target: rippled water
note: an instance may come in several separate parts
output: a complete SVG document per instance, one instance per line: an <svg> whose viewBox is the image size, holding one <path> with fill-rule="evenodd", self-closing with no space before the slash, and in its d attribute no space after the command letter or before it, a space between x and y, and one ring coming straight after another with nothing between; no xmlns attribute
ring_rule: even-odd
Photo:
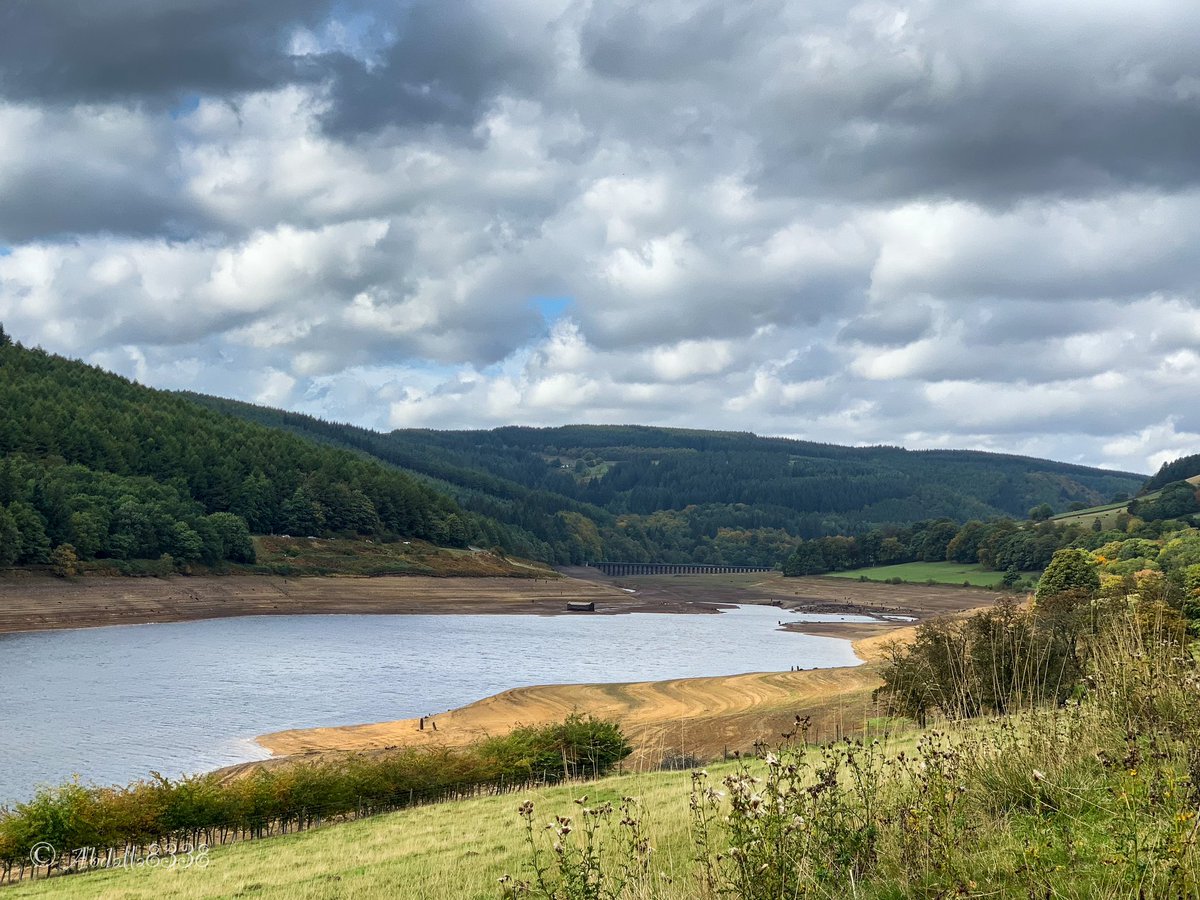
<svg viewBox="0 0 1200 900"><path fill-rule="evenodd" d="M155 770L172 776L267 756L252 740L256 735L281 729L390 720L440 712L513 687L538 684L633 681L857 664L848 641L781 631L777 621L854 621L854 616L801 616L771 607L746 606L716 615L633 614L616 616L402 615L273 616L101 628L0 636L0 803L29 797L37 784L61 782L75 773L97 783L125 783Z"/></svg>

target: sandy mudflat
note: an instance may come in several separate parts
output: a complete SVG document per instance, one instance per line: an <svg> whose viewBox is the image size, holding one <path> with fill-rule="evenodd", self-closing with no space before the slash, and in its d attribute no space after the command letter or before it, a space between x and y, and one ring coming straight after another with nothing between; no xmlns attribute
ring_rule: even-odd
<svg viewBox="0 0 1200 900"><path fill-rule="evenodd" d="M518 724L537 725L558 721L575 711L618 721L635 747L632 767L655 766L667 755L685 754L707 759L720 756L727 750L749 750L755 740L776 741L798 715L811 715L821 737L856 731L869 715L871 691L880 683L872 668L861 667L598 685L555 685L513 689L435 717L436 733L428 719L422 731L416 719L355 726L293 730L261 736L257 742L282 757L333 751L368 751L407 746L462 745L487 735L502 735Z"/></svg>
<svg viewBox="0 0 1200 900"><path fill-rule="evenodd" d="M593 601L599 613L647 611L647 603L610 585L567 578L542 579L403 576L369 577L314 577L230 576L157 578L93 577L69 581L46 576L17 577L0 580L0 633L152 622L167 622L248 615L454 613L562 613L570 600ZM655 602L655 610L687 611L687 604Z"/></svg>
<svg viewBox="0 0 1200 900"><path fill-rule="evenodd" d="M68 581L44 575L16 575L0 579L0 633L154 622L169 622L244 615L458 613L481 614L508 613L565 614L567 601L592 601L598 614L637 612L710 613L730 603L767 603L810 612L925 617L986 605L995 595L982 589L862 583L838 579L785 579L776 574L660 576L609 579L588 568L562 570L570 577L542 578L392 576L370 577L333 576L288 578L256 575L149 577L88 577ZM883 621L878 625L827 624L802 626L805 632L857 639L892 629L893 624Z"/></svg>

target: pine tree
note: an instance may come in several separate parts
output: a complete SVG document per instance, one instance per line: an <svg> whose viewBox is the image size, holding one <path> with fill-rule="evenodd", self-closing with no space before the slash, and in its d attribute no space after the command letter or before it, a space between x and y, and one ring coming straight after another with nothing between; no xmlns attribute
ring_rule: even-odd
<svg viewBox="0 0 1200 900"><path fill-rule="evenodd" d="M20 552L20 533L12 516L4 506L0 506L0 566L10 566L16 562Z"/></svg>

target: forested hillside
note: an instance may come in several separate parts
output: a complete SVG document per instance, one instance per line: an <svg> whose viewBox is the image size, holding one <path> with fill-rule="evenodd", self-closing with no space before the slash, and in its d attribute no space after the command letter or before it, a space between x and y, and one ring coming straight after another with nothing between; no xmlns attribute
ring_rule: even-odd
<svg viewBox="0 0 1200 900"><path fill-rule="evenodd" d="M361 452L409 470L450 491L464 508L518 527L544 542L556 563L599 558L773 565L788 555L800 537L855 533L934 518L962 521L1005 515L1025 516L1029 509L1046 503L1052 510L1104 502L1117 494L1137 492L1145 476L1013 456L965 451L909 451L895 447L854 448L737 433L626 426L505 427L489 431L398 430L387 434L227 400L188 395L212 408Z"/></svg>
<svg viewBox="0 0 1200 900"><path fill-rule="evenodd" d="M164 554L181 564L253 561L249 532L406 536L459 545L479 536L498 538L496 528L461 510L453 500L424 483L380 462L200 407L178 395L149 389L98 369L15 344L0 329L0 565L45 563L64 544L78 559L158 559Z"/></svg>
<svg viewBox="0 0 1200 900"><path fill-rule="evenodd" d="M1163 464L1155 475L1145 483L1142 492L1147 493L1161 488L1172 483L1200 476L1200 454L1193 454Z"/></svg>
<svg viewBox="0 0 1200 900"><path fill-rule="evenodd" d="M893 447L852 448L735 433L619 426L509 427L485 432L406 430L386 434L221 399L157 391L89 366L15 344L0 332L0 565L47 563L60 546L80 559L166 559L180 566L252 561L251 533L422 538L443 545L475 544L556 564L615 559L774 565L789 556L799 538L859 533L938 517L958 522L1024 512L1037 504L1051 509L1095 503L1138 490L1145 477L1019 457L960 451L909 451Z"/></svg>

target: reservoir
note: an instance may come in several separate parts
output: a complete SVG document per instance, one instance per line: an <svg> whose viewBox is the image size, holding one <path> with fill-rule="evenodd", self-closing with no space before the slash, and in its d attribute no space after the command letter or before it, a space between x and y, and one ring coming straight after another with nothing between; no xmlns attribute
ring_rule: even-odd
<svg viewBox="0 0 1200 900"><path fill-rule="evenodd" d="M510 688L530 685L640 681L859 664L847 640L782 631L778 621L870 621L862 617L802 615L769 606L743 606L713 615L632 614L622 615L324 615L245 617L166 624L133 625L0 636L0 804L29 799L38 784L58 784L77 774L87 783L122 784L156 772L172 777L268 756L253 740L256 735L291 728L353 724L437 714Z"/></svg>

